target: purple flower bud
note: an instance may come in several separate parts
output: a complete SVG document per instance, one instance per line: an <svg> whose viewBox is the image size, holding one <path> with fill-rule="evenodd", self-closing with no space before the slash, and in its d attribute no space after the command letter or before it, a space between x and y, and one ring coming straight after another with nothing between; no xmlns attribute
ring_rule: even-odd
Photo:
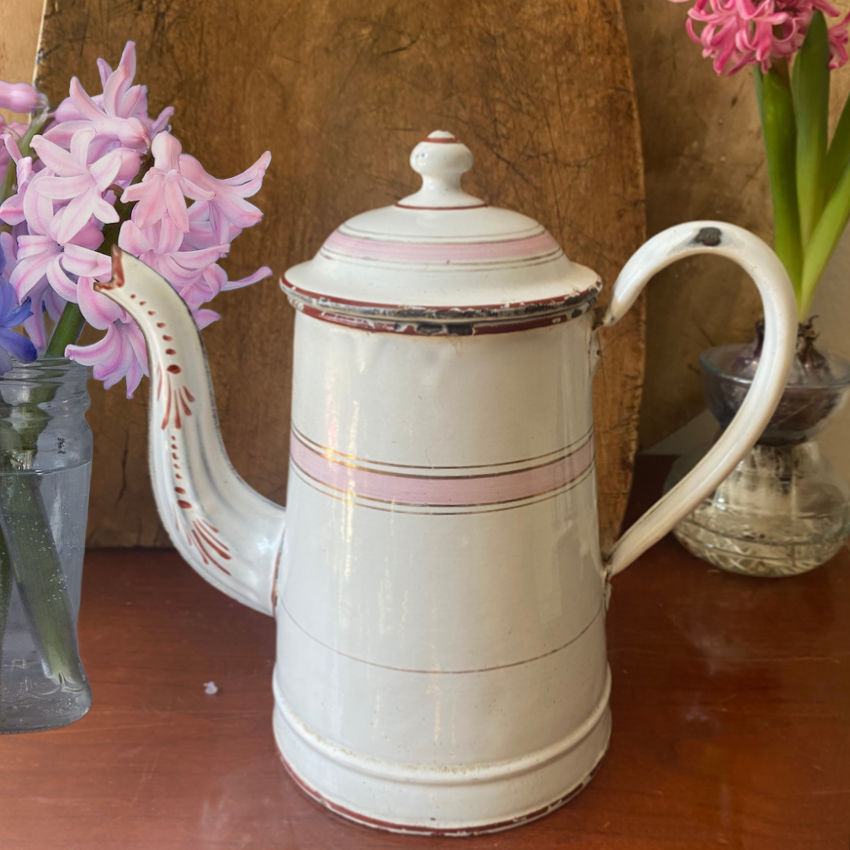
<svg viewBox="0 0 850 850"><path fill-rule="evenodd" d="M0 108L5 108L17 113L28 113L34 111L37 107L45 102L43 96L31 85L23 82L11 83L0 81Z"/></svg>

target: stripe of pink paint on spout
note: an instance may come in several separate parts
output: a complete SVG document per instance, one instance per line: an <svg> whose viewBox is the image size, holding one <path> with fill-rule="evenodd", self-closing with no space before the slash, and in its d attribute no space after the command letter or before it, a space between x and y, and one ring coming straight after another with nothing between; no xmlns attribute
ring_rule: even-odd
<svg viewBox="0 0 850 850"><path fill-rule="evenodd" d="M304 473L328 487L359 497L397 504L439 506L461 506L491 504L530 498L560 489L575 480L590 467L593 459L592 438L566 456L546 464L504 473L467 476L437 476L389 473L350 465L318 453L306 445L293 433L290 445L291 459Z"/></svg>

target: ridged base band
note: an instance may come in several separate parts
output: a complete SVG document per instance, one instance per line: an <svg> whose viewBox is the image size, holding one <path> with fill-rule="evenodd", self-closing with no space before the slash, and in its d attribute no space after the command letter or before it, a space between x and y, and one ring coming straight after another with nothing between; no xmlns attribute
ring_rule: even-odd
<svg viewBox="0 0 850 850"><path fill-rule="evenodd" d="M607 749L611 726L607 687L602 700L578 732L562 740L563 747L547 747L545 760L527 756L497 765L440 770L405 764L390 764L359 756L335 746L314 733L279 702L274 715L274 733L282 762L301 790L337 815L367 826L408 834L464 836L505 830L544 816L576 796L589 782Z"/></svg>

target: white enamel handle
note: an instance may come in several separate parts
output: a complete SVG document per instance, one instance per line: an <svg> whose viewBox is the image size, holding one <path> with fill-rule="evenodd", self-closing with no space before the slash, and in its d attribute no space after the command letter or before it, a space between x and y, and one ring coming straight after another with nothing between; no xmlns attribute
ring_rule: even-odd
<svg viewBox="0 0 850 850"><path fill-rule="evenodd" d="M609 577L620 572L669 531L723 481L757 440L774 411L782 394L795 347L797 327L795 298L786 271L772 250L760 239L742 228L724 222L698 221L674 226L654 236L629 259L615 282L611 302L603 322L607 326L617 322L631 306L651 277L676 260L699 253L712 253L732 259L747 272L757 285L762 300L765 323L764 341L760 360L749 390L737 414L718 440L696 466L628 529L604 557L605 569Z"/></svg>

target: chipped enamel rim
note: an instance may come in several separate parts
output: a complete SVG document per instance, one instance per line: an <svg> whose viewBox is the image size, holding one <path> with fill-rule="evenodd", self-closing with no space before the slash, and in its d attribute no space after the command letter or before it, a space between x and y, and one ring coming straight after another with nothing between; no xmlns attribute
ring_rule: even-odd
<svg viewBox="0 0 850 850"><path fill-rule="evenodd" d="M438 336L482 333L507 332L557 324L584 314L595 304L601 287L599 279L592 287L578 293L569 293L559 297L506 303L463 306L436 306L389 304L361 301L328 296L302 289L283 277L280 285L296 309L314 318L365 330Z"/></svg>

